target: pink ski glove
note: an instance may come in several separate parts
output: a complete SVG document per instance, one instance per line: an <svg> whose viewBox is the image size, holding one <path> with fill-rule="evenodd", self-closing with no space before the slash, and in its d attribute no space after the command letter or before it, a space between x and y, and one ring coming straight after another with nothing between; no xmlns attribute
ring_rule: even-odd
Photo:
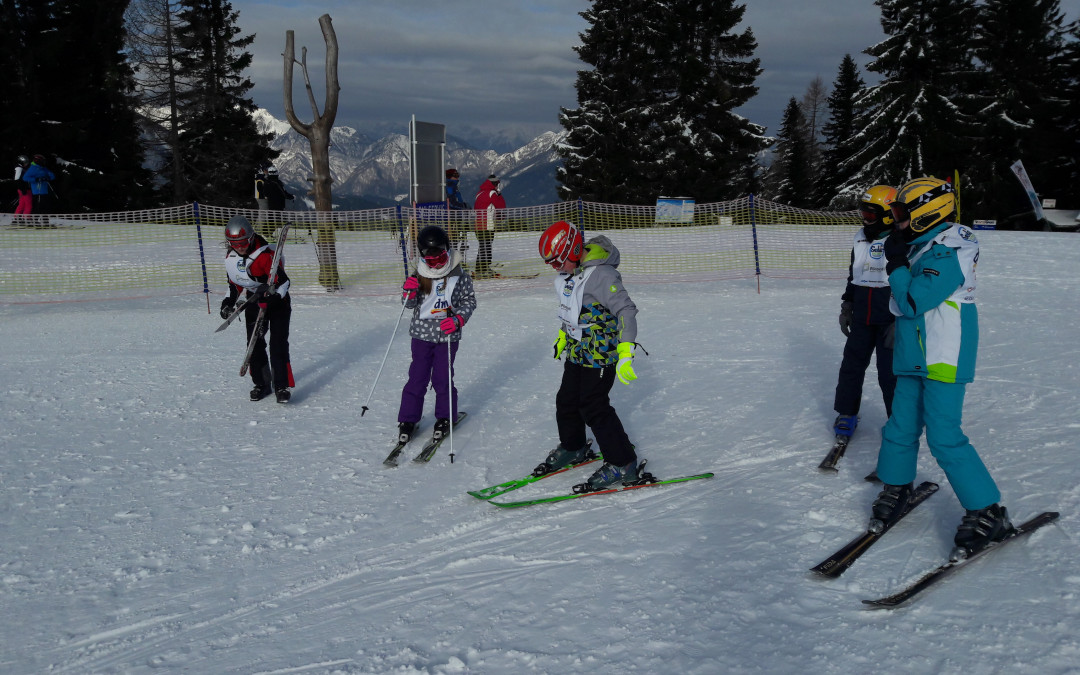
<svg viewBox="0 0 1080 675"><path fill-rule="evenodd" d="M403 292L403 298L406 300L411 300L416 298L420 286L418 278L414 276L409 276L404 282L402 286Z"/></svg>
<svg viewBox="0 0 1080 675"><path fill-rule="evenodd" d="M443 319L440 323L440 328L444 334L449 335L457 330L464 325L464 319L458 315L454 315Z"/></svg>

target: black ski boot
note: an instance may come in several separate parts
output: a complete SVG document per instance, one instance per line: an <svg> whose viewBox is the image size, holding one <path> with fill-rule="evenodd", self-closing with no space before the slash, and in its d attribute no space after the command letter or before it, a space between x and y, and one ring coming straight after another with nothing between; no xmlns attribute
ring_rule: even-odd
<svg viewBox="0 0 1080 675"><path fill-rule="evenodd" d="M1007 513L1007 509L999 504L995 504L978 510L967 510L958 529L954 539L955 546L950 557L954 561L962 560L988 546L990 543L1000 541L1015 532Z"/></svg>
<svg viewBox="0 0 1080 675"><path fill-rule="evenodd" d="M557 447L550 452L544 461L534 469L533 474L538 476L553 472L576 463L583 462L586 458L589 448L588 444L584 445L580 448L572 451L567 449L560 443Z"/></svg>
<svg viewBox="0 0 1080 675"><path fill-rule="evenodd" d="M449 434L451 425L449 418L439 418L436 422L434 427L432 441L438 441Z"/></svg>
<svg viewBox="0 0 1080 675"><path fill-rule="evenodd" d="M288 403L291 397L290 391L286 388L280 388L275 393L276 397L276 401L283 404Z"/></svg>
<svg viewBox="0 0 1080 675"><path fill-rule="evenodd" d="M417 425L415 422L400 422L398 426L398 442L404 444L410 441Z"/></svg>
<svg viewBox="0 0 1080 675"><path fill-rule="evenodd" d="M872 516L868 525L868 531L875 533L882 532L898 520L903 514L909 502L913 492L913 483L902 485L884 485L883 489L873 503L872 508Z"/></svg>
<svg viewBox="0 0 1080 675"><path fill-rule="evenodd" d="M259 401L272 393L272 389L270 387L262 385L257 385L250 391L250 401Z"/></svg>

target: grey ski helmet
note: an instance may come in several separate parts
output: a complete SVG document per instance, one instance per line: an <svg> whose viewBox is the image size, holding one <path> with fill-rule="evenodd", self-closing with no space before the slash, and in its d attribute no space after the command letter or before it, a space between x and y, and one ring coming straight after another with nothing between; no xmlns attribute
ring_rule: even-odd
<svg viewBox="0 0 1080 675"><path fill-rule="evenodd" d="M30 164L30 160L28 156L24 155L19 155L16 159L17 164L20 166L27 166Z"/></svg>
<svg viewBox="0 0 1080 675"><path fill-rule="evenodd" d="M235 215L231 217L226 226L225 235L230 245L234 248L241 244L249 245L253 239L254 235L254 230L249 220L245 217L241 215Z"/></svg>

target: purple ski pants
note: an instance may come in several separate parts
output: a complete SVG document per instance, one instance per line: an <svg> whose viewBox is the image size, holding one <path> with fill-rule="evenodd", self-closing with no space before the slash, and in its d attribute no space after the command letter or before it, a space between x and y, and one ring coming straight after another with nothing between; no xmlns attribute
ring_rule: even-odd
<svg viewBox="0 0 1080 675"><path fill-rule="evenodd" d="M412 337L411 345L412 359L408 373L408 380L403 389L398 418L398 422L418 422L422 415L425 395L429 385L436 391L435 414L437 419L451 419L457 413L458 393L456 387L451 388L451 374L448 370L448 351L446 342L434 343ZM451 368L460 343L456 341L450 343L450 358ZM454 415L451 414L451 404L447 393L452 389Z"/></svg>

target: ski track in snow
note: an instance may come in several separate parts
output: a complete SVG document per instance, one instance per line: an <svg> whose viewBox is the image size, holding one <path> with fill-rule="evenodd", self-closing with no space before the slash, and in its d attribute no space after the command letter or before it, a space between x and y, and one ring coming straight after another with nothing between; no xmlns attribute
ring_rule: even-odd
<svg viewBox="0 0 1080 675"><path fill-rule="evenodd" d="M4 390L0 453L0 610L8 619L0 641L0 672L139 673L166 670L215 673L859 673L1071 673L1080 661L1076 518L1080 492L1076 459L1079 401L1075 299L1080 289L1080 238L1064 233L980 233L979 295L981 339L977 381L968 388L964 427L999 483L1015 522L1045 510L1061 510L1061 521L962 570L907 608L891 611L864 611L858 600L891 593L944 560L962 510L925 446L918 476L942 487L837 580L820 580L806 570L863 529L877 487L861 479L874 468L883 413L873 365L867 374L861 424L835 476L815 469L831 444L832 401L843 342L836 319L843 282L762 279L760 295L754 281L627 285L641 310L637 382L613 389L612 400L651 471L662 478L714 470L711 480L515 510L500 510L464 492L527 474L555 443L553 401L561 366L550 358L556 311L547 289L483 292L461 349L455 377L468 418L453 432L454 464L446 442L428 466L408 462L431 432L433 397L429 394L422 428L398 468L385 468L408 357L405 318L365 416L360 418L399 310L396 299L298 296L290 340L298 385L290 405L246 401L249 381L236 376L243 350L241 328L212 333L220 320L199 297L69 304L0 305ZM495 499L508 500L563 492L589 475L590 467L553 477Z"/></svg>

